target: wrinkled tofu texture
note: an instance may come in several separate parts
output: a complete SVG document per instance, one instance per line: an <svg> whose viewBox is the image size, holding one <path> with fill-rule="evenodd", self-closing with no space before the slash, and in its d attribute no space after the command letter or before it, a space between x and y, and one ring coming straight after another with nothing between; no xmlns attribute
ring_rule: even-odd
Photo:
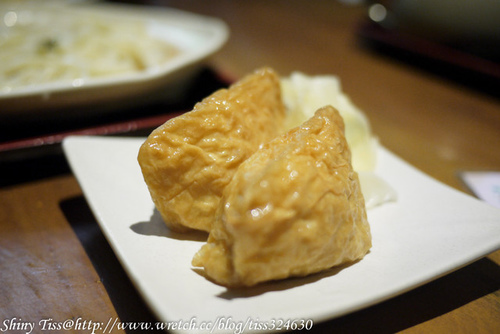
<svg viewBox="0 0 500 334"><path fill-rule="evenodd" d="M138 159L144 178L156 207L168 227L176 231L185 231L191 229L210 231L223 190L232 178L238 166L263 144L274 138L283 131L285 112L281 96L280 82L277 74L270 69L264 68L251 74L227 89L219 90L195 105L192 111L170 120L152 132L140 149Z"/></svg>
<svg viewBox="0 0 500 334"><path fill-rule="evenodd" d="M326 107L317 111L310 120L270 142L241 164L224 191L215 222L207 242L194 257L192 263L196 267L203 267L207 277L219 284L232 287L254 285L260 282L281 279L293 276L302 276L361 259L371 249L371 236L363 198L357 174L351 166L351 155L344 134L344 123L337 110L332 107Z"/></svg>

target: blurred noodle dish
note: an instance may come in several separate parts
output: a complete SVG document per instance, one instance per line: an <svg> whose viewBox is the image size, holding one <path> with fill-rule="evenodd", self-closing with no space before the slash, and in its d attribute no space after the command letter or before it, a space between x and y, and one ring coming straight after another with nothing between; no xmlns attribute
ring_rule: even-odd
<svg viewBox="0 0 500 334"><path fill-rule="evenodd" d="M0 71L0 92L6 93L29 86L62 82L69 83L73 86L81 86L86 79L119 76L146 70L164 63L179 54L177 47L166 41L149 34L146 22L102 17L90 14L78 14L78 11L60 11L55 8L42 8L38 11L27 9L10 10L0 9Z"/></svg>

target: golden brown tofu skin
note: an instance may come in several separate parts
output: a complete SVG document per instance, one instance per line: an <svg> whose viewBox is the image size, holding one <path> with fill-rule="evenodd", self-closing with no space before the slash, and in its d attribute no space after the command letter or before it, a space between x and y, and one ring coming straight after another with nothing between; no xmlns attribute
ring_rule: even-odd
<svg viewBox="0 0 500 334"><path fill-rule="evenodd" d="M196 267L203 267L206 276L217 283L228 287L252 286L261 282L311 274L336 266L362 259L371 247L371 237L364 201L357 174L351 167L351 155L344 136L344 123L337 110L331 107L326 107L317 111L314 117L267 144L239 166L238 170L224 191L217 215L217 219L209 235L208 241L194 257L192 263Z"/></svg>
<svg viewBox="0 0 500 334"><path fill-rule="evenodd" d="M261 69L246 77L229 88L219 90L195 105L192 111L170 120L152 132L140 149L138 159L144 178L156 207L165 222L173 231L184 231L191 229L210 231L223 190L232 178L238 166L259 148L262 144L271 140L283 131L285 112L281 96L280 84L278 75L270 69Z"/></svg>

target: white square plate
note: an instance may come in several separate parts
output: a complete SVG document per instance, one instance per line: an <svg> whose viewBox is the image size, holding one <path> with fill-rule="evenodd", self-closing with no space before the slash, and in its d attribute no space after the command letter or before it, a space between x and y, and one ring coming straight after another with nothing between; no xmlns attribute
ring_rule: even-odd
<svg viewBox="0 0 500 334"><path fill-rule="evenodd" d="M214 324L230 317L233 321L248 325L248 320L259 321L311 319L316 323L367 307L405 292L455 270L500 248L500 210L442 184L425 175L382 147L379 152L379 161L376 173L396 189L399 200L367 211L373 237L373 247L363 260L355 264L303 278L297 278L263 284L250 289L230 290L208 281L191 267L191 259L205 241L206 235L196 233L184 235L170 232L156 214L136 158L143 139L102 137L69 137L63 143L64 151L101 228L133 282L161 321L189 321L193 319L200 325L204 320Z"/></svg>

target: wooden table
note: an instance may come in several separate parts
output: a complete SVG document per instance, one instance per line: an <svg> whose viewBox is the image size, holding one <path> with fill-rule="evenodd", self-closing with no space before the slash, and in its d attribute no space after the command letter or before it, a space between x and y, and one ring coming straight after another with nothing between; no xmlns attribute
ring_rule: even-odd
<svg viewBox="0 0 500 334"><path fill-rule="evenodd" d="M459 190L468 192L456 175L461 170L500 170L500 105L498 97L477 86L454 80L422 65L413 63L413 58L398 58L391 54L376 52L361 42L355 31L366 14L366 7L345 5L336 1L169 1L151 0L150 5L169 6L221 18L226 21L231 30L231 37L223 49L209 60L209 66L226 75L238 78L262 66L271 66L284 76L297 69L309 74L336 74L341 78L343 89L367 115L377 136L385 147L433 177ZM156 320L128 279L102 234L62 154L57 153L1 163L0 221L0 329L5 327L4 320L8 318L10 324L20 319L37 322L42 319L106 322L117 317L124 321L152 321ZM500 333L500 250L478 261L442 278L383 303L322 324L315 324L313 331L376 333L402 332L407 333Z"/></svg>

